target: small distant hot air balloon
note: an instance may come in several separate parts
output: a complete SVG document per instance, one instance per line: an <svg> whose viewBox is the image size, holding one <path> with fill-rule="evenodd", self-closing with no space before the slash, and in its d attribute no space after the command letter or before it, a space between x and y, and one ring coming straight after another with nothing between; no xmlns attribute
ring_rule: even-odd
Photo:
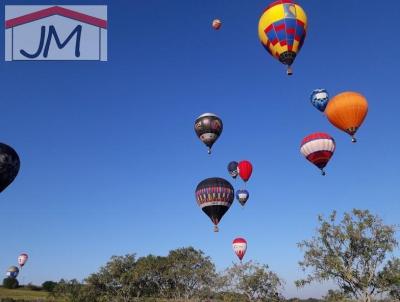
<svg viewBox="0 0 400 302"><path fill-rule="evenodd" d="M249 161L245 160L240 162L239 161L238 168L239 175L245 183L246 182L247 182L251 176L253 168L251 163Z"/></svg>
<svg viewBox="0 0 400 302"><path fill-rule="evenodd" d="M212 113L205 113L200 116L196 119L194 128L197 135L200 139L208 148L208 153L211 154L211 149L213 145L222 133L223 128L223 124L221 119L216 115Z"/></svg>
<svg viewBox="0 0 400 302"><path fill-rule="evenodd" d="M218 30L221 28L222 24L221 20L217 19L215 19L212 21L212 25L213 29Z"/></svg>
<svg viewBox="0 0 400 302"><path fill-rule="evenodd" d="M17 175L19 171L20 165L20 160L18 155L14 149L6 144L0 143L0 193L13 182Z"/></svg>
<svg viewBox="0 0 400 302"><path fill-rule="evenodd" d="M197 187L195 192L196 198L198 204L206 215L210 218L214 225L214 231L218 233L218 225L223 216L227 212L231 205L234 199L234 189L232 185L226 180L222 178L208 178L200 182Z"/></svg>
<svg viewBox="0 0 400 302"><path fill-rule="evenodd" d="M307 17L302 7L291 0L278 0L268 6L263 13L259 21L258 30L259 37L262 44L271 55L287 66L287 74L291 76L292 72L291 67L298 53L303 45L307 29Z"/></svg>
<svg viewBox="0 0 400 302"><path fill-rule="evenodd" d="M236 198L241 205L244 206L246 203L249 197L249 192L246 190L237 190L236 193Z"/></svg>
<svg viewBox="0 0 400 302"><path fill-rule="evenodd" d="M17 278L18 274L19 274L19 270L18 267L14 266L12 266L8 268L6 275L9 277L14 279Z"/></svg>
<svg viewBox="0 0 400 302"><path fill-rule="evenodd" d="M237 169L238 165L238 162L234 161L231 161L228 165L228 167L227 168L229 173L235 180L238 175L238 171Z"/></svg>
<svg viewBox="0 0 400 302"><path fill-rule="evenodd" d="M325 133L318 132L307 136L302 140L301 144L300 151L306 158L309 161L320 169L323 175L325 175L324 167L325 167L333 155L335 150L335 142L333 138L329 135Z"/></svg>
<svg viewBox="0 0 400 302"><path fill-rule="evenodd" d="M337 95L330 100L326 108L325 113L328 119L334 126L343 131L349 134L352 138L352 142L356 142L355 134L359 128L362 124L368 112L368 103L365 97L359 93L353 92L347 91L349 92L344 92Z"/></svg>
<svg viewBox="0 0 400 302"><path fill-rule="evenodd" d="M241 262L247 250L247 241L243 238L237 238L233 240L232 246L235 253Z"/></svg>
<svg viewBox="0 0 400 302"><path fill-rule="evenodd" d="M19 255L18 258L18 263L21 269L24 266L28 259L28 254L24 253L23 253Z"/></svg>
<svg viewBox="0 0 400 302"><path fill-rule="evenodd" d="M329 101L329 97L328 93L326 89L316 89L311 93L310 100L313 106L319 110L319 111L324 112L327 105Z"/></svg>

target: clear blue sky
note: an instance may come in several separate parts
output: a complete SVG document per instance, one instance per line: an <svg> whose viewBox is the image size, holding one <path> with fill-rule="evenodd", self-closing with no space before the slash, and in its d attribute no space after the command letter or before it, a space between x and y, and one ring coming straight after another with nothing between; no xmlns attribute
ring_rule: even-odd
<svg viewBox="0 0 400 302"><path fill-rule="evenodd" d="M284 66L272 59L259 43L257 32L258 17L270 1L208 0L60 1L38 1L34 4L109 4L109 62L1 62L1 98L0 141L12 145L21 157L21 170L14 183L0 195L1 230L0 271L15 263L19 252L29 252L30 259L19 279L25 283L66 278L82 279L94 272L112 256L129 253L166 255L170 249L186 246L202 249L222 269L237 261L231 247L231 240L239 235L247 238L249 245L245 259L266 263L286 280L285 296L320 296L329 287L316 284L298 292L292 281L303 276L297 264L302 255L295 243L312 236L317 225L317 214L329 214L334 208L341 212L357 208L369 209L391 224L399 223L400 210L399 161L399 109L398 91L400 66L397 53L400 43L397 36L400 2L394 0L383 3L376 1L300 1L309 18L308 37L294 65L294 75L287 78ZM220 223L220 233L213 233L211 222L196 204L193 190L202 179L214 176L229 178L225 167L230 160L251 160L255 170L247 186L251 196L243 211L236 201ZM347 90L359 91L367 97L371 110L358 135L358 144L352 144L349 137L332 126L309 102L309 92L318 87L326 88L332 95ZM337 150L327 169L326 178L299 154L299 144L303 136L316 131L328 131L337 141ZM224 131L210 158L192 129L196 117L205 112L214 112L224 120ZM217 32L209 28L214 17L222 18L223 28ZM237 190L243 187L240 179L233 183ZM23 4L27 1L13 0L5 4ZM0 39L2 54L5 40Z"/></svg>

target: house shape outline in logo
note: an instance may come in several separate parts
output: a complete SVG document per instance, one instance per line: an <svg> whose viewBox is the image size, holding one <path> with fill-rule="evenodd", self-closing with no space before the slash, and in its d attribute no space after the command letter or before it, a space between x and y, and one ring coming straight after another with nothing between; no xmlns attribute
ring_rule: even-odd
<svg viewBox="0 0 400 302"><path fill-rule="evenodd" d="M93 26L98 28L98 35L97 39L98 45L98 53L91 55L89 59L85 60L94 60L107 61L107 33L108 23L107 19L97 17L75 10L66 7L91 8L91 7L100 8L104 8L106 11L106 6L94 5L56 6L58 5L48 7L5 20L6 40L5 61L23 60L27 59L15 58L15 51L19 51L14 48L15 40L14 28L54 16L60 16L80 23L85 26ZM76 60L76 58L68 57L59 60ZM10 5L5 9L15 7L19 8L24 6ZM35 60L52 60L50 59L36 58ZM25 7L36 7L31 5ZM37 44L37 40L33 43Z"/></svg>

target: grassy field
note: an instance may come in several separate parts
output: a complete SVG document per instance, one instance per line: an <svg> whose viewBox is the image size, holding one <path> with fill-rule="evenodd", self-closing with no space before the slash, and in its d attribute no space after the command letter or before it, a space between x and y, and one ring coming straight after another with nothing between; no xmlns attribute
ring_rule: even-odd
<svg viewBox="0 0 400 302"><path fill-rule="evenodd" d="M22 288L18 289L7 289L0 287L0 301L5 298L9 298L31 301L56 301L58 300L51 299L47 296L49 296L47 292L43 291L34 291Z"/></svg>

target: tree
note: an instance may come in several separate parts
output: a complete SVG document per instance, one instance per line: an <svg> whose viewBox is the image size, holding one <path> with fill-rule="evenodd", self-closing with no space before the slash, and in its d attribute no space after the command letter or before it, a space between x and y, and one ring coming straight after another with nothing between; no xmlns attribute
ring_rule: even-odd
<svg viewBox="0 0 400 302"><path fill-rule="evenodd" d="M9 289L15 289L19 287L19 283L17 279L15 278L8 277L4 279L3 280L3 287Z"/></svg>
<svg viewBox="0 0 400 302"><path fill-rule="evenodd" d="M211 287L216 276L215 267L210 258L205 256L201 250L196 250L192 247L182 248L170 251L167 257L167 263L168 267L167 278L172 283L171 285L173 297L179 299L183 298L188 299L200 294L209 293L211 296Z"/></svg>
<svg viewBox="0 0 400 302"><path fill-rule="evenodd" d="M336 212L332 212L328 220L319 215L320 225L317 230L317 235L310 240L306 240L298 244L300 248L304 250L304 259L299 264L303 270L313 269L305 279L296 281L296 286L301 287L314 281L320 281L333 280L344 293L365 302L370 302L372 297L376 294L386 291L387 287L379 276L379 271L384 264L388 255L398 245L395 236L395 227L391 225L385 225L379 217L373 215L368 211L354 209L351 213L345 213L343 219L337 223Z"/></svg>
<svg viewBox="0 0 400 302"><path fill-rule="evenodd" d="M379 276L380 280L380 282L384 284L389 295L394 301L400 301L400 259L396 258L391 260L390 260L383 269Z"/></svg>
<svg viewBox="0 0 400 302"><path fill-rule="evenodd" d="M95 291L97 296L109 301L122 301L126 302L131 301L132 297L135 297L136 293L136 286L132 275L136 265L136 258L135 254L129 254L124 256L112 256L109 262L103 267L101 267L99 272L90 275L85 281L91 290Z"/></svg>
<svg viewBox="0 0 400 302"><path fill-rule="evenodd" d="M91 292L87 286L81 283L75 279L69 281L67 280L61 279L54 288L52 292L51 291L51 296L58 298L62 298L63 301L74 302L95 302L99 301L96 295Z"/></svg>
<svg viewBox="0 0 400 302"><path fill-rule="evenodd" d="M283 300L280 294L280 291L283 283L276 273L270 271L267 265L263 265L251 261L241 264L235 264L226 270L225 275L227 279L228 290L242 294L246 296L249 301L266 301L270 302Z"/></svg>
<svg viewBox="0 0 400 302"><path fill-rule="evenodd" d="M57 284L56 282L52 281L46 281L42 283L42 287L45 291L50 292L52 292Z"/></svg>

